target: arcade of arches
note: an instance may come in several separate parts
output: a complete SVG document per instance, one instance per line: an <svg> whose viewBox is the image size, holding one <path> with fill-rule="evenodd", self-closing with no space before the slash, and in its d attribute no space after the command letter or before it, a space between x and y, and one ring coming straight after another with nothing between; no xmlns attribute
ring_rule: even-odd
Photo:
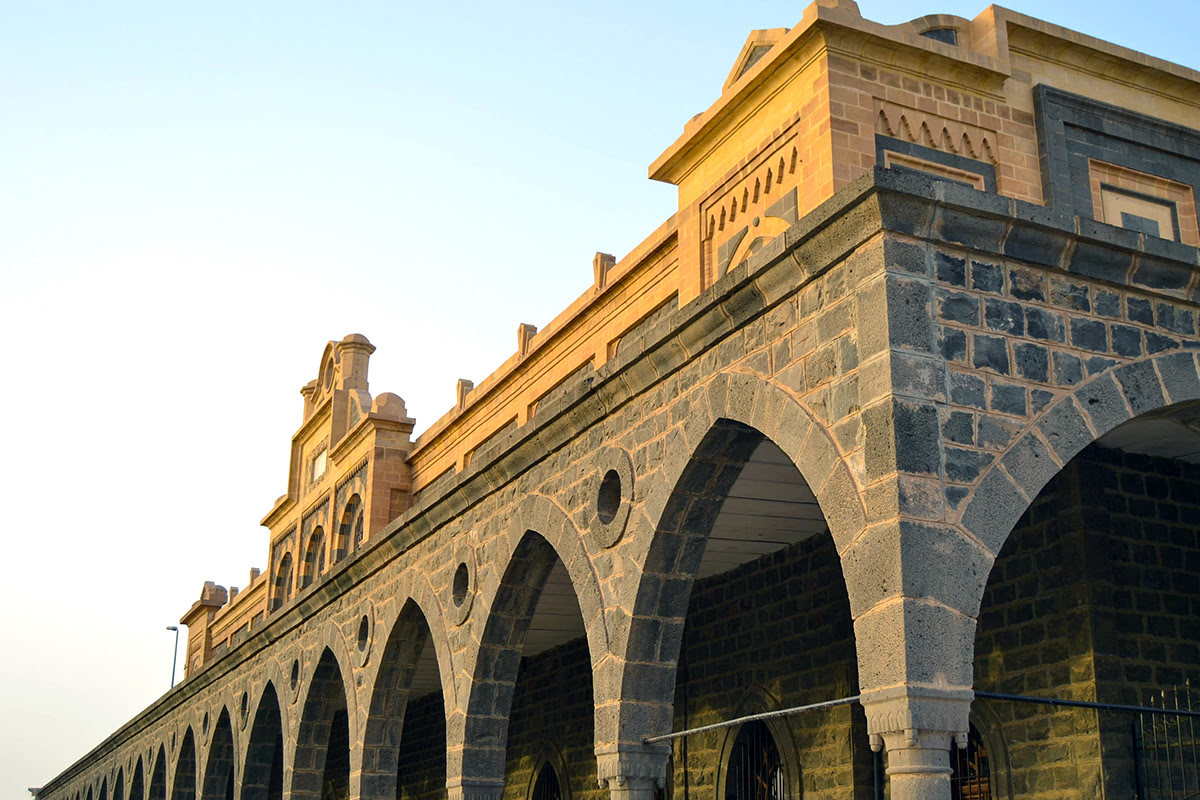
<svg viewBox="0 0 1200 800"><path fill-rule="evenodd" d="M1146 757L1121 712L976 698L978 692L1141 706L1200 675L1200 264L1191 191L1200 184L1200 134L1179 122L1195 119L1198 75L992 7L975 23L942 15L888 28L861 19L850 0L818 0L794 31L755 31L718 100L653 167L653 176L679 184L682 210L622 262L597 254L594 286L545 330L520 326L517 354L479 386L460 380L456 407L417 439L400 397L369 394L366 363L374 347L360 334L329 343L304 394L304 421L292 441L287 489L262 522L271 534L267 566L240 592L210 585L188 614L187 679L38 791L39 800L551 800L1073 799L1134 796ZM647 742L673 732L854 695L857 702ZM1058 89L1035 81L1095 62L1106 72ZM777 99L801 84L830 92L822 104ZM1103 192L1124 192L1124 217L1103 222ZM884 52L903 80L864 55ZM1142 96L1152 78L1171 90ZM1031 58L1068 60L1042 70Z"/></svg>

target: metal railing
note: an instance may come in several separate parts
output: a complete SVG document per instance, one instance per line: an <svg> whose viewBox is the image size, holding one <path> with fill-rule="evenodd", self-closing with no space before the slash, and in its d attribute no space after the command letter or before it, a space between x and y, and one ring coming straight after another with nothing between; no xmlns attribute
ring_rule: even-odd
<svg viewBox="0 0 1200 800"><path fill-rule="evenodd" d="M1131 715L1133 719L1132 728L1135 779L1137 800L1200 800L1200 734L1197 723L1200 713L1200 699L1188 681L1184 686L1165 690L1147 706L1129 705L977 691L975 698L1058 707L1090 709ZM988 800L992 797L991 770L981 740L974 762L970 750L951 754L956 776L961 776L955 786L954 797L963 800ZM856 703L861 698L857 695L740 717L643 739L646 744L685 738L691 735ZM881 753L875 752L872 768L875 799L883 800L885 780ZM768 792L765 797L783 796L782 787L776 787L776 796Z"/></svg>

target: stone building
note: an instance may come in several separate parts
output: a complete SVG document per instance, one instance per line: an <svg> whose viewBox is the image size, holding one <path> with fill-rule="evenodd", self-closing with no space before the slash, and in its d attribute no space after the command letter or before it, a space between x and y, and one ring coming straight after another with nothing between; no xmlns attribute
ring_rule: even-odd
<svg viewBox="0 0 1200 800"><path fill-rule="evenodd" d="M650 167L650 178L678 185L679 210L621 261L597 253L591 287L542 330L520 325L516 353L480 385L460 381L456 406L416 439L400 397L368 394L369 342L357 334L329 344L307 385L285 493L262 520L271 533L265 570L240 591L209 585L188 613L187 679L39 790L43 800L390 800L822 798L1128 798L1183 785L1190 766L1163 760L1140 715L1101 704L1147 706L1200 671L1200 334L1197 330L1200 73L993 6L971 20L937 14L891 28L862 19L852 0L817 0L793 28L751 32L717 99ZM836 699L843 702L662 739L668 733ZM1187 752L1189 717L1169 716L1179 752Z"/></svg>

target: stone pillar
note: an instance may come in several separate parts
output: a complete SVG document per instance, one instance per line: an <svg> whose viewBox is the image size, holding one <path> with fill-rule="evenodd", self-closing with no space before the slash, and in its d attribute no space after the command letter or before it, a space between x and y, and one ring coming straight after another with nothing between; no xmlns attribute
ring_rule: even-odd
<svg viewBox="0 0 1200 800"><path fill-rule="evenodd" d="M652 745L640 745L634 750L616 750L597 754L598 785L602 788L608 788L613 800L653 800L656 789L665 787L667 762L670 750L666 742Z"/></svg>
<svg viewBox="0 0 1200 800"><path fill-rule="evenodd" d="M892 800L950 800L950 748L952 740L959 747L966 746L970 703L973 698L972 690L913 686L899 686L864 692L862 698L872 750L886 749L887 769Z"/></svg>

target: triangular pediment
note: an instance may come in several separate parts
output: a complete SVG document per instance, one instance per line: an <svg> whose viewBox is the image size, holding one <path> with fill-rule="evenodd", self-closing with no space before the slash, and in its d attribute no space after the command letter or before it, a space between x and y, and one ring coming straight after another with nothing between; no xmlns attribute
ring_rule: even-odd
<svg viewBox="0 0 1200 800"><path fill-rule="evenodd" d="M756 64L787 34L789 29L785 28L776 28L751 31L722 87L723 91L727 89Z"/></svg>

